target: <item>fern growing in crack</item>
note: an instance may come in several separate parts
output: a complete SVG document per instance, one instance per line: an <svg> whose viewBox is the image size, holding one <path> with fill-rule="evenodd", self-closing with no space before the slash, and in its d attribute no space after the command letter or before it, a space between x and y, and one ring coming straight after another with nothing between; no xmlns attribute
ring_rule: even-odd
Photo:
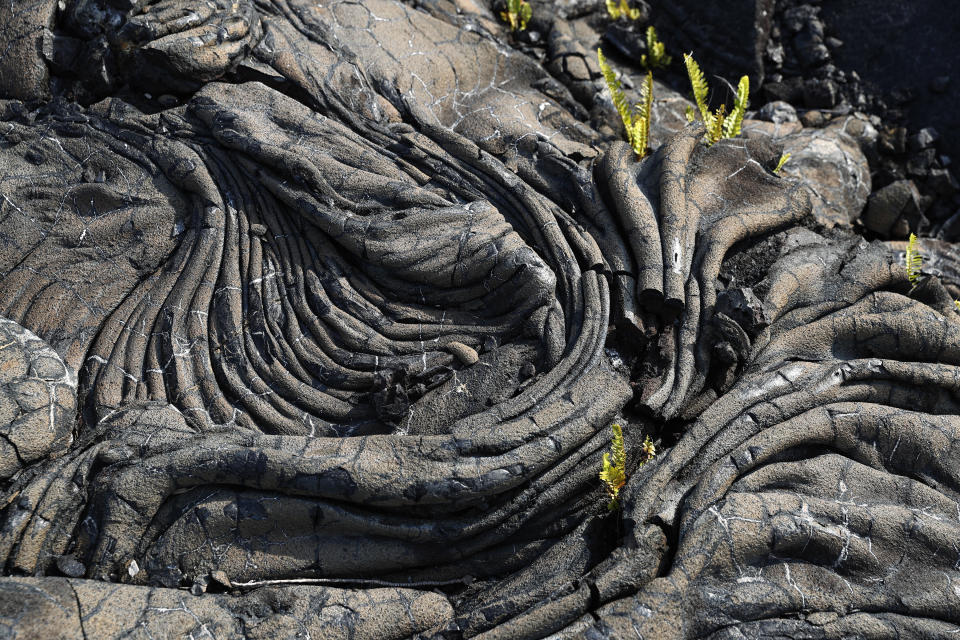
<svg viewBox="0 0 960 640"><path fill-rule="evenodd" d="M647 53L641 56L641 62L644 67L649 70L667 67L672 61L672 57L666 54L664 43L660 41L657 37L655 28L652 25L647 27L646 34Z"/></svg>
<svg viewBox="0 0 960 640"><path fill-rule="evenodd" d="M532 8L530 4L524 0L507 0L507 10L500 13L501 19L509 23L512 32L521 31L526 29L528 22L532 16Z"/></svg>
<svg viewBox="0 0 960 640"><path fill-rule="evenodd" d="M626 454L622 429L619 424L613 423L612 428L611 451L604 453L602 467L598 477L604 482L610 500L607 505L609 510L613 511L619 506L618 502L619 492L626 482ZM642 457L639 466L643 466L656 455L655 445L648 435L644 440L642 447Z"/></svg>
<svg viewBox="0 0 960 640"><path fill-rule="evenodd" d="M622 429L619 424L614 423L612 427L613 435L611 442L611 452L604 453L602 469L599 474L599 478L604 482L610 498L608 505L609 510L615 510L618 505L618 496L620 489L626 484L626 457Z"/></svg>
<svg viewBox="0 0 960 640"><path fill-rule="evenodd" d="M619 3L612 0L606 0L606 6L609 16L615 20L622 18L620 17L636 20L640 18L642 13L639 9L629 7L627 0L619 0Z"/></svg>
<svg viewBox="0 0 960 640"><path fill-rule="evenodd" d="M780 157L776 166L772 173L779 175L780 171L789 160L792 154L789 153L783 153Z"/></svg>
<svg viewBox="0 0 960 640"><path fill-rule="evenodd" d="M908 243L905 254L905 265L907 278L914 289L918 282L923 261L923 257L919 249L917 236L912 232L909 237Z"/></svg>
<svg viewBox="0 0 960 640"><path fill-rule="evenodd" d="M640 102L631 110L616 74L607 62L599 47L597 51L599 65L614 105L623 122L628 142L639 160L649 153L649 138L653 99L653 84L652 73L648 71L640 90Z"/></svg>
<svg viewBox="0 0 960 640"><path fill-rule="evenodd" d="M694 99L707 132L706 137L707 144L711 145L723 138L732 138L740 135L742 122L748 105L749 85L749 80L747 75L741 77L737 88L734 105L729 114L726 113L726 105L722 105L714 112L710 112L707 102L709 88L701 69L690 54L684 54L684 61L692 87ZM687 110L687 119L692 121L695 116L693 110Z"/></svg>

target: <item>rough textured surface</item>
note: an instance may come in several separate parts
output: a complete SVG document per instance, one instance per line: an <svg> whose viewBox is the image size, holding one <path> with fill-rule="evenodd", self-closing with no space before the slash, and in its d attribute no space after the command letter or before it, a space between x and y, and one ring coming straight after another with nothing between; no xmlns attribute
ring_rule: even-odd
<svg viewBox="0 0 960 640"><path fill-rule="evenodd" d="M730 78L737 78L748 74L752 88L759 89L764 77L763 58L769 37L775 5L774 0L734 0L718 3L695 0L652 0L649 2L654 14L654 21L666 38L680 50L694 53L698 60L710 60L704 66L704 72Z"/></svg>
<svg viewBox="0 0 960 640"><path fill-rule="evenodd" d="M653 154L640 163L610 124L617 121L592 57L598 33L539 14L529 27L546 42L541 66L483 3L271 0L127 2L76 0L57 10L46 50L12 47L0 70L45 60L51 76L24 95L20 84L0 79L0 424L0 634L11 637L528 638L936 637L960 631L960 422L958 410L960 256L949 242L925 241L922 278L911 288L903 262L904 243L868 242L852 231L871 190L865 158L878 134L854 116L813 131L793 121L747 123L747 135L706 146L700 125L682 125L683 96L660 96ZM597 475L614 420L624 425L629 472L619 511L610 511ZM26 38L49 23L39 10L11 26ZM643 436L657 438L660 454L640 468ZM771 173L785 148L796 154L780 176Z"/></svg>
<svg viewBox="0 0 960 640"><path fill-rule="evenodd" d="M944 149L952 156L960 151L960 122L955 106L960 100L960 77L956 72L960 59L960 51L954 44L960 36L960 18L952 6L932 0L918 0L908 3L885 0L866 2L862 0L825 0L822 9L823 18L831 25L832 34L844 44L834 54L836 65L842 69L855 70L864 80L877 86L896 101L918 121L934 126L944 138ZM876 41L884 41L884 46L873 46Z"/></svg>
<svg viewBox="0 0 960 640"><path fill-rule="evenodd" d="M76 374L66 366L60 356L38 337L28 330L6 319L0 319L0 480L6 480L21 468L65 451L73 441L73 430L76 417Z"/></svg>

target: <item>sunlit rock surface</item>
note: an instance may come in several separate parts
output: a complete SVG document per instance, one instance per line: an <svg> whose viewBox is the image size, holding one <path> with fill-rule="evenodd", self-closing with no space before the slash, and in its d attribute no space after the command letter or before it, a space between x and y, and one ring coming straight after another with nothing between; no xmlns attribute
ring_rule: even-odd
<svg viewBox="0 0 960 640"><path fill-rule="evenodd" d="M662 91L652 155L640 163L624 142L595 62L596 32L539 12L530 27L547 43L543 64L525 53L488 6L472 2L306 2L298 0L30 1L0 4L0 338L0 634L17 638L229 637L264 638L541 638L946 637L960 631L960 327L957 252L949 243L920 241L928 266L912 287L903 264L904 243L867 242L853 231L871 188L862 148L877 133L844 121L817 131L763 127L707 147L698 124L684 125L682 96ZM614 512L597 477L614 420L625 426L629 478ZM643 436L657 440L659 455L640 469ZM779 176L772 172L785 149L796 155Z"/></svg>

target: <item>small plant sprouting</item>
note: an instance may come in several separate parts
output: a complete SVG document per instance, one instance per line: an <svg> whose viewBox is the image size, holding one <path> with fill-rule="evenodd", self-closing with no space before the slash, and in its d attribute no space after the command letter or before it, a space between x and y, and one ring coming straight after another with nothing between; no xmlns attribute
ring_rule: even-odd
<svg viewBox="0 0 960 640"><path fill-rule="evenodd" d="M652 74L649 70L640 91L641 100L631 112L619 80L603 55L602 50L597 48L598 61L614 105L623 122L626 133L627 139L637 156L638 160L646 156L649 151L649 137L653 98L653 83Z"/></svg>
<svg viewBox="0 0 960 640"><path fill-rule="evenodd" d="M611 443L611 452L604 453L602 469L599 474L599 478L605 483L610 498L608 509L612 511L618 507L618 495L620 490L626 482L626 457L622 429L619 424L614 423L612 427L613 435Z"/></svg>
<svg viewBox="0 0 960 640"><path fill-rule="evenodd" d="M776 167L773 171L773 173L779 175L779 173L785 164L790 160L791 154L789 153L783 153L780 157Z"/></svg>
<svg viewBox="0 0 960 640"><path fill-rule="evenodd" d="M692 87L695 102L707 131L706 138L707 144L711 145L723 138L733 138L741 133L741 125L748 104L749 84L748 76L741 76L737 89L733 109L727 115L725 104L711 114L707 105L708 85L699 66L690 54L684 54L684 60ZM696 113L690 108L687 112L687 119L692 121Z"/></svg>
<svg viewBox="0 0 960 640"><path fill-rule="evenodd" d="M646 34L647 53L641 56L641 62L644 67L649 70L667 67L672 61L672 57L665 54L665 47L664 43L658 40L655 29L652 25L647 27Z"/></svg>
<svg viewBox="0 0 960 640"><path fill-rule="evenodd" d="M612 19L616 20L622 18L628 18L632 20L636 20L640 18L642 14L641 10L636 8L630 8L626 0L619 0L619 3L612 0L606 0L606 6L608 13Z"/></svg>
<svg viewBox="0 0 960 640"><path fill-rule="evenodd" d="M613 432L611 443L611 451L604 453L602 469L599 474L599 478L605 483L610 499L607 509L613 511L618 507L618 496L620 489L626 484L626 455L622 430L619 424L614 423L611 428ZM643 458L640 463L641 467L656 455L655 447L650 437L646 436L642 446Z"/></svg>
<svg viewBox="0 0 960 640"><path fill-rule="evenodd" d="M507 0L507 10L500 13L501 19L510 24L511 31L522 31L526 29L528 22L532 16L532 8L530 4L524 0Z"/></svg>
<svg viewBox="0 0 960 640"><path fill-rule="evenodd" d="M915 288L919 279L923 260L923 257L918 248L918 237L912 232L909 237L908 243L905 254L905 261L907 277L913 288Z"/></svg>

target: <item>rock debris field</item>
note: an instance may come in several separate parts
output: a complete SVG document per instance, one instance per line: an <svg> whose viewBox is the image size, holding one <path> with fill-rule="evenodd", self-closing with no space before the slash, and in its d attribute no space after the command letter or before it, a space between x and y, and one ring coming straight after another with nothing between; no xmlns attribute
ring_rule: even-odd
<svg viewBox="0 0 960 640"><path fill-rule="evenodd" d="M525 33L513 33L499 16L503 3L267 0L6 0L0 11L0 638L339 638L526 639L953 638L960 634L960 281L960 255L950 241L920 235L921 273L907 279L905 234L916 227L905 185L874 198L868 158L882 136L876 120L854 111L801 122L790 104L749 113L741 135L707 145L702 124L684 119L688 96L656 80L650 155L638 162L623 133L597 62L602 2L590 21L564 20L557 3L539 2ZM598 476L614 422L624 426L627 480L614 510ZM646 71L606 43L632 103ZM641 466L647 435L658 453Z"/></svg>

